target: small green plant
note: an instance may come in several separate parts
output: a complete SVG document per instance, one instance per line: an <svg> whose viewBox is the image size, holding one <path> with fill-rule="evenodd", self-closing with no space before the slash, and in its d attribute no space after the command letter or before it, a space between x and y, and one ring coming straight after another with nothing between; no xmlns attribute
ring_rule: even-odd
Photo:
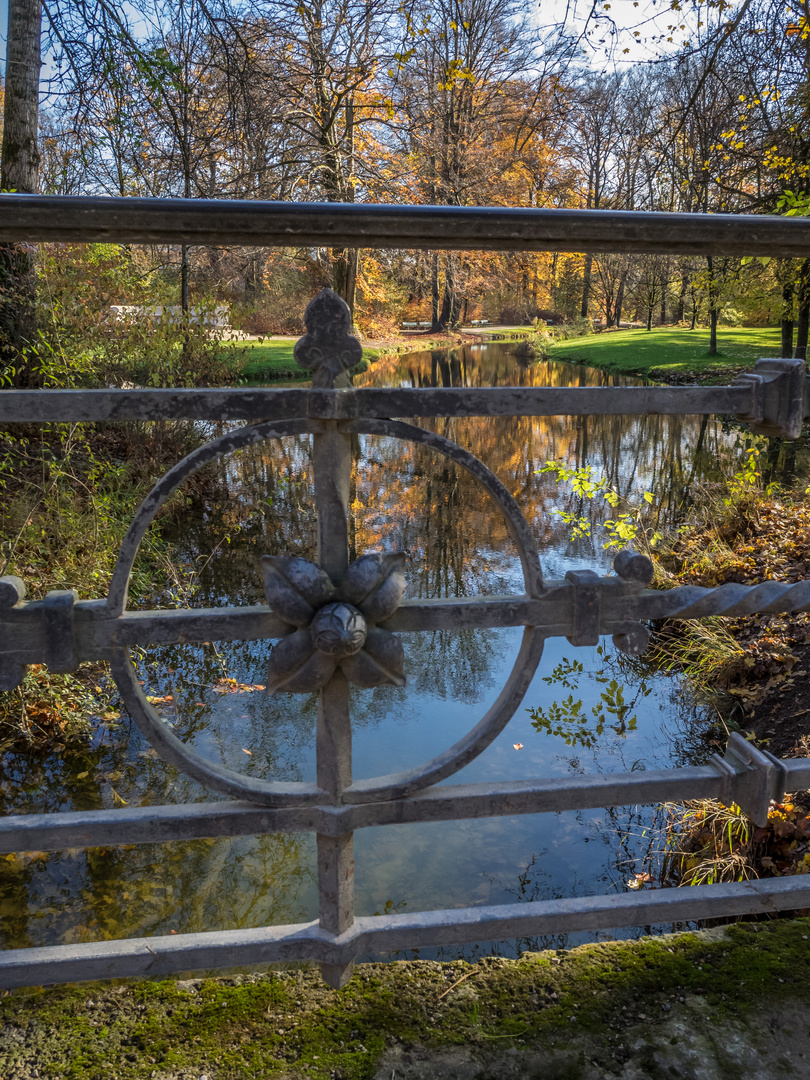
<svg viewBox="0 0 810 1080"><path fill-rule="evenodd" d="M614 510L619 507L623 500L605 477L596 477L592 466L569 467L559 462L547 462L535 472L539 474L553 474L558 483L568 483L574 496L578 497L581 502L601 500ZM597 524L608 536L602 545L606 549L621 548L637 542L641 536L652 547L661 537L657 532L647 539L643 518L645 508L654 504L656 498L652 492L644 491L641 503ZM586 516L557 508L553 511L570 529L570 540L575 540L592 536L593 522Z"/></svg>
<svg viewBox="0 0 810 1080"><path fill-rule="evenodd" d="M669 804L665 807L668 817L666 829L668 840L663 877L674 877L679 885L688 886L748 880L759 877L754 860L754 829L748 816L735 803L728 807L714 800L698 800L681 805Z"/></svg>
<svg viewBox="0 0 810 1080"><path fill-rule="evenodd" d="M756 492L762 488L762 474L760 464L760 450L758 445L754 444L746 448L743 465L731 478L728 484L728 495L723 501L725 506L729 507ZM769 496L773 494L778 484L769 484L764 488L764 493Z"/></svg>

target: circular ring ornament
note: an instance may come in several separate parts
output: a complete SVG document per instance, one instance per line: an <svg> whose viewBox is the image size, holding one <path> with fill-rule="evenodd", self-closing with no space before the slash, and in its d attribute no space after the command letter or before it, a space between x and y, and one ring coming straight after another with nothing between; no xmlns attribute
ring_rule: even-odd
<svg viewBox="0 0 810 1080"><path fill-rule="evenodd" d="M247 776L211 761L183 743L171 730L144 695L126 646L112 649L111 669L125 706L148 741L166 761L210 789L268 807L315 805L326 796L316 784L267 780ZM446 751L422 765L404 772L355 782L341 794L344 804L386 801L419 791L457 772L486 749L511 719L523 698L542 655L543 638L536 627L524 627L521 645L511 672L499 696L476 726ZM191 453L164 475L141 504L122 542L105 607L107 619L120 616L125 609L129 579L139 545L156 514L185 479L204 466L248 446L268 440L309 433L309 422L303 419L255 423L217 437ZM406 423L384 419L347 422L340 429L368 435L391 437L427 446L460 465L478 481L494 499L504 517L520 556L527 595L537 597L544 592L538 553L531 530L514 499L497 477L472 454L440 435ZM324 643L343 655L352 655L343 650L362 648L365 627L348 612L328 612L326 607L319 612L317 634L325 634ZM347 630L336 629L335 615L339 624Z"/></svg>

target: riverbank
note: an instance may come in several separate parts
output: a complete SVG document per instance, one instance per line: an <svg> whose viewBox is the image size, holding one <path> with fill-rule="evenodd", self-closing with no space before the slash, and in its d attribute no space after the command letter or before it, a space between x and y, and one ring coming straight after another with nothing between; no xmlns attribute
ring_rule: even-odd
<svg viewBox="0 0 810 1080"><path fill-rule="evenodd" d="M780 328L754 328L720 327L718 331L718 355L708 355L709 330L705 328L689 329L663 327L650 330L632 330L608 331L584 337L568 339L547 347L549 359L587 365L620 375L645 377L654 381L670 383L690 383L694 382L727 383L743 371L751 370L759 357L779 356L781 351Z"/></svg>
<svg viewBox="0 0 810 1080"><path fill-rule="evenodd" d="M742 730L776 756L810 755L810 687L806 676L810 670L810 612L749 615L722 620L732 645L723 664L712 671L712 690L720 695L720 715L737 729ZM719 506L701 522L681 531L668 548L659 554L659 563L677 584L714 587L731 582L752 586L770 580L791 584L810 577L810 505L805 494L752 491L735 506Z"/></svg>
<svg viewBox="0 0 810 1080"><path fill-rule="evenodd" d="M587 945L572 950L526 953L518 960L487 958L475 965L421 961L362 965L342 991L327 989L314 969L200 980L120 982L14 993L0 1002L0 1054L4 1080L136 1080L235 1080L274 1077L280 1080L526 1080L652 1080L672 1076L709 1080L728 1075L744 1080L768 1080L810 1072L810 1048L804 988L810 978L810 919L742 923L717 930Z"/></svg>
<svg viewBox="0 0 810 1080"><path fill-rule="evenodd" d="M294 358L294 347L299 337L292 336L270 338L242 342L240 377L250 382L295 381L308 381L311 375L299 367ZM460 344L468 344L476 338L459 333L435 334L425 333L382 339L373 339L363 342L363 360L352 370L355 374L363 371L382 356L420 350L451 348Z"/></svg>

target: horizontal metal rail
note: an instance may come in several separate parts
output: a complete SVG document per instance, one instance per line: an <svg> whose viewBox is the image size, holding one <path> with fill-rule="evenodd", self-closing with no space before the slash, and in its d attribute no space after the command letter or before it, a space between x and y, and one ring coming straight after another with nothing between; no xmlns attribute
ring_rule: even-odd
<svg viewBox="0 0 810 1080"><path fill-rule="evenodd" d="M290 625L264 605L227 608L173 609L114 613L103 600L73 602L59 642L74 656L76 665L84 660L109 659L112 650L139 645L191 644L212 641L279 639L289 632ZM715 615L737 616L750 613L789 612L810 609L810 580L787 584L772 580L756 586L730 583L712 588L685 586L668 590L639 589L617 577L597 578L598 595L593 610L593 632L598 635L625 634L638 623L668 618L695 619ZM571 581L547 581L543 596L482 596L452 599L404 600L394 615L380 624L388 631L406 633L534 626L546 637L574 637L577 585ZM53 609L47 600L20 603L0 611L0 637L3 663L22 665L49 662L51 620L63 620L64 608Z"/></svg>
<svg viewBox="0 0 810 1080"><path fill-rule="evenodd" d="M655 770L526 781L437 786L404 799L359 805L286 807L274 809L237 801L151 807L129 807L0 818L0 853L53 850L253 835L313 831L336 837L358 829L388 825L508 816L715 798L726 803L745 801L744 787L750 779L747 768L738 766L732 773L717 757L712 765L670 770ZM784 792L810 788L810 761L804 758L779 761Z"/></svg>
<svg viewBox="0 0 810 1080"><path fill-rule="evenodd" d="M0 988L126 977L153 977L174 972L307 960L338 967L349 965L359 955L435 946L553 935L574 931L612 929L628 926L648 926L746 914L810 908L810 875L684 888L670 888L631 893L472 908L356 918L348 929L334 938L315 922L292 925L13 950L3 952L0 970Z"/></svg>
<svg viewBox="0 0 810 1080"><path fill-rule="evenodd" d="M498 416L731 414L745 416L755 407L755 388L749 384L703 387L688 386L505 388L479 389L468 388L370 389L344 390L273 389L169 390L11 390L0 393L0 422L86 422L179 419L232 421L245 420L280 420L304 417L316 420L352 420L358 418L457 416Z"/></svg>
<svg viewBox="0 0 810 1080"><path fill-rule="evenodd" d="M333 246L374 248L599 252L645 252L804 257L810 254L810 219L768 216L584 210L240 201L10 195L0 195L0 240L31 242L102 242L207 245Z"/></svg>

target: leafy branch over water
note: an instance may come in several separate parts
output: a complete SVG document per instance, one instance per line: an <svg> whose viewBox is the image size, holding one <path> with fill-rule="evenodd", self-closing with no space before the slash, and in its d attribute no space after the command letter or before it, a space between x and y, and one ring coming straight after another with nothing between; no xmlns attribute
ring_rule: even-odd
<svg viewBox="0 0 810 1080"><path fill-rule="evenodd" d="M534 730L563 738L567 745L589 749L596 746L606 727L616 735L624 738L627 732L636 730L637 720L634 710L639 699L647 696L652 692L643 679L640 683L637 691L631 702L625 699L623 686L614 678L608 678L604 666L594 673L593 678L604 687L597 704L587 711L581 698L575 700L574 693L579 689L579 680L585 670L582 663L564 658L543 681L550 686L560 685L572 691L565 700L553 702L547 709L540 707L529 710ZM596 651L601 658L605 656L605 649L600 645Z"/></svg>
<svg viewBox="0 0 810 1080"><path fill-rule="evenodd" d="M558 483L566 482L570 484L572 493L583 501L601 499L612 509L616 509L624 501L604 476L596 477L592 466L569 467L559 462L547 462L536 470L537 474L552 473ZM622 547L635 541L643 531L642 515L646 506L651 506L656 499L652 492L645 491L641 494L644 501L637 506L629 506L625 511L600 523L599 527L606 531L607 537L602 546L607 549ZM570 540L592 536L592 522L585 516L555 508L554 513L571 528ZM653 545L660 537L656 533L649 542Z"/></svg>

